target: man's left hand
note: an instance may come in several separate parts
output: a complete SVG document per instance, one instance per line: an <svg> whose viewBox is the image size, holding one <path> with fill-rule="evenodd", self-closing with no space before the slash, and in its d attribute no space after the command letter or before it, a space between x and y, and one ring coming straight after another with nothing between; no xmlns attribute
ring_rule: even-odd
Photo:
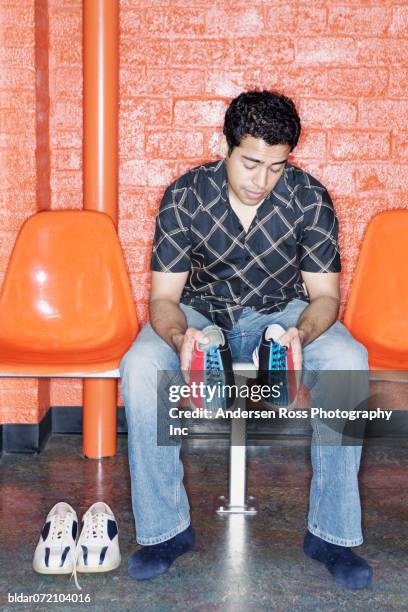
<svg viewBox="0 0 408 612"><path fill-rule="evenodd" d="M291 347L293 357L294 369L300 371L302 370L302 347L303 335L302 331L295 327L289 327L286 331L277 341L283 346Z"/></svg>

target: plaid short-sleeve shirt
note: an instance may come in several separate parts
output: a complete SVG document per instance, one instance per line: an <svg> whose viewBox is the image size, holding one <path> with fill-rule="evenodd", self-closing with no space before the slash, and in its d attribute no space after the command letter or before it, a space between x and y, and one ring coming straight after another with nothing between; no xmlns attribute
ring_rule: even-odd
<svg viewBox="0 0 408 612"><path fill-rule="evenodd" d="M339 272L341 268L338 244L338 223L333 205L326 188L306 172L288 163L274 189L259 207L247 233L229 203L225 162L220 160L190 170L167 188L163 197L157 217L153 246L152 271L177 272L190 271L180 302L190 305L224 329L230 329L238 320L243 308L248 306L262 313L270 313L281 310L294 298L308 299L301 279L301 270L311 272Z"/></svg>

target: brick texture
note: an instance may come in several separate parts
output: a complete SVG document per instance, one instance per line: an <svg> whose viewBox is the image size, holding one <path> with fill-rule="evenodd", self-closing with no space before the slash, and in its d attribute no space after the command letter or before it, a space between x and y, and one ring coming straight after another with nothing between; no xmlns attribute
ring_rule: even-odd
<svg viewBox="0 0 408 612"><path fill-rule="evenodd" d="M49 60L50 118L51 169L51 209L70 208L82 208L83 203L82 196L82 4L80 0L65 2L61 0L48 0L50 45ZM50 381L50 406L73 405L82 405L82 381L54 379Z"/></svg>
<svg viewBox="0 0 408 612"><path fill-rule="evenodd" d="M120 0L120 154L119 229L141 324L146 321L150 279L149 268L154 219L165 186L187 168L217 157L218 140L227 103L244 88L263 87L281 90L294 98L302 116L303 134L292 159L325 183L332 195L340 218L343 265L341 280L343 313L364 232L370 219L380 211L395 207L408 208L408 162L407 41L408 7L400 0L295 0L291 2L258 0L207 0ZM2 179L0 187L0 219L1 223L0 280L3 276L19 224L36 209L35 124L35 89L33 12L34 0L0 1L0 148ZM49 0L50 162L51 208L82 208L82 0ZM41 401L35 386L23 394L24 382L10 381L1 397L9 419L34 419ZM81 404L81 385L76 381L51 382L51 405ZM22 397L26 397L26 412L21 412Z"/></svg>
<svg viewBox="0 0 408 612"><path fill-rule="evenodd" d="M19 229L24 220L36 211L36 131L35 46L34 2L22 0L17 5L5 4L0 5L0 154L0 281L3 282L8 260ZM37 422L41 414L38 395L39 385L36 379L1 379L0 390L0 423L24 423Z"/></svg>

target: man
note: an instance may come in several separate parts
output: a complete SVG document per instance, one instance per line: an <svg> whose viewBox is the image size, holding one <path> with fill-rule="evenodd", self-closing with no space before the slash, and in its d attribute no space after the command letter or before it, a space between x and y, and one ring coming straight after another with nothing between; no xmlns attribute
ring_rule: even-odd
<svg viewBox="0 0 408 612"><path fill-rule="evenodd" d="M222 328L229 342L234 361L249 361L265 327L276 322L287 331L278 342L291 347L296 368L307 373L324 370L367 371L367 352L338 321L340 261L337 240L337 219L328 193L320 183L305 172L288 163L288 156L298 142L301 126L294 103L285 96L269 91L241 93L227 108L221 144L221 160L195 168L178 179L165 192L157 218L153 249L150 319L121 363L122 391L126 407L133 507L139 544L144 546L129 559L129 574L136 579L149 579L166 571L177 557L193 547L194 539L178 446L157 446L157 372L188 370L194 341L205 342L201 329L212 323ZM342 435L322 421L315 420L312 450L313 473L307 531L303 548L307 555L324 563L338 582L349 588L362 588L371 581L372 571L367 563L352 552L351 547L362 543L358 474L361 451L361 444L345 444ZM325 406L333 394L342 393L341 402L354 407L367 398L366 383L339 385L337 377L332 377L333 393L326 378L310 384L313 398Z"/></svg>

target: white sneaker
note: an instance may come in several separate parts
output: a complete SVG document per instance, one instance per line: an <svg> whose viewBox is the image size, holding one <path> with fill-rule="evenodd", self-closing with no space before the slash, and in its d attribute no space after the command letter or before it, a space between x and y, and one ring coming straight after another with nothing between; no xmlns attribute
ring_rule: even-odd
<svg viewBox="0 0 408 612"><path fill-rule="evenodd" d="M76 512L68 503L62 502L58 502L51 510L48 515L39 541L35 550L33 562L33 568L36 572L44 574L67 574L72 572L74 567L75 545L78 527L78 521Z"/></svg>
<svg viewBox="0 0 408 612"><path fill-rule="evenodd" d="M119 546L118 531L117 523L113 513L109 506L103 502L95 502L87 511L83 517L83 524L81 533L76 546L75 557L76 562L73 573L75 578L76 587L81 588L77 581L76 572L86 573L87 572L107 572L115 569L121 564L121 558Z"/></svg>

